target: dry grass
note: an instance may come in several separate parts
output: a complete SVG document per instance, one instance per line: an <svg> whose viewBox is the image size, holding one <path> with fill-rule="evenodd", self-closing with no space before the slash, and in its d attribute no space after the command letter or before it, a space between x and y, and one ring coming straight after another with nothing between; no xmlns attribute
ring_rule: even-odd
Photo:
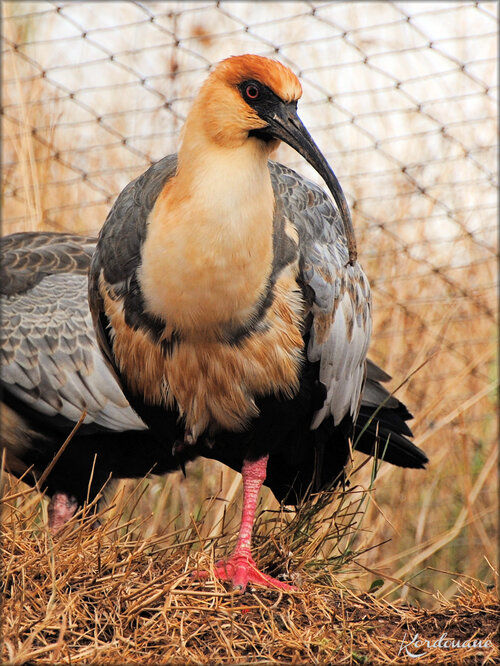
<svg viewBox="0 0 500 666"><path fill-rule="evenodd" d="M234 539L241 501L240 476L212 461L198 461L188 467L188 475L116 484L98 530L89 530L90 517L53 541L45 531L46 501L14 480L5 480L3 508L3 658L17 664L32 662L254 662L379 663L396 660L403 636L471 638L492 638L499 613L490 586L495 585L498 537L496 388L497 384L496 270L495 241L486 222L471 234L469 214L458 202L446 224L453 227L447 243L434 242L426 219L442 211L438 202L410 188L401 171L385 182L383 196L369 197L370 182L356 174L366 172L366 163L347 162L344 171L353 175L347 189L354 200L353 215L362 260L374 290L374 334L370 355L393 375L397 394L413 411L416 442L428 452L431 464L425 473L382 466L373 485L373 468L359 457L350 492L337 494L319 510L305 508L297 515L284 512L267 490L262 493L256 540L257 561L272 574L297 575L301 591L283 596L261 591L235 598L213 579L202 584L188 576L197 567L210 569L214 557L227 553ZM114 193L148 164L117 141L103 142L102 150L85 150L73 129L65 95L47 103L47 86L12 52L4 57L4 73L11 82L4 90L3 105L20 104L18 111L3 114L4 158L12 162L3 172L3 216L11 220L2 233L34 229L96 230L101 226ZM431 649L427 663L492 663L496 652ZM17 24L18 33L8 35L16 42L29 41L37 26ZM436 160L436 182L447 183L457 176ZM446 138L430 135L433 155L446 154ZM401 161L418 162L417 145ZM92 146L101 140L102 125L96 123ZM479 124L477 145L495 142L485 139ZM125 123L115 131L128 135Z"/></svg>
<svg viewBox="0 0 500 666"><path fill-rule="evenodd" d="M459 593L451 602L435 595L436 608L433 612L403 603L391 603L372 594L378 584L377 580L370 590L352 589L327 566L300 567L300 562L320 554L320 544L299 543L293 559L299 563L300 577L296 593L282 593L252 589L241 595L233 594L211 576L201 582L194 574L198 570L210 571L224 539L201 540L197 535L203 526L203 515L186 530L173 531L160 537L139 538L141 518L124 521L123 493L115 494L110 508L100 512L100 526L92 530L94 515L89 512L53 539L40 521L40 495L7 478L4 488L2 507L3 538L2 543L3 592L2 660L11 664L42 663L340 663L406 663L404 648L416 635L432 644L441 637L462 641L473 638L482 641L483 648L424 647L428 664L492 664L500 656L496 633L500 616L500 606L494 594L478 581L458 579ZM270 563L280 557L280 541L270 538L257 549L259 565L276 574Z"/></svg>

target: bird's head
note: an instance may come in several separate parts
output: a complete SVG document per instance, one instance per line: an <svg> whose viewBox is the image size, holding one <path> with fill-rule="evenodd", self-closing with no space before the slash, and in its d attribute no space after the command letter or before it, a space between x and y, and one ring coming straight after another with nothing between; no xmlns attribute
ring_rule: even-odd
<svg viewBox="0 0 500 666"><path fill-rule="evenodd" d="M348 243L350 264L356 260L356 247L349 209L341 187L334 173L297 114L297 103L302 94L302 87L297 77L288 67L277 61L260 56L247 54L227 58L218 64L204 83L194 103L186 123L185 136L189 133L192 137L199 132L203 133L204 141L228 149L234 149L251 141L267 155L283 140L306 159L324 179L340 210Z"/></svg>
<svg viewBox="0 0 500 666"><path fill-rule="evenodd" d="M263 146L269 152L279 143L278 138L266 131L273 116L287 107L295 110L302 91L299 80L291 70L277 61L255 55L243 55L228 58L219 63L203 85L193 108L195 112L203 112L204 129L210 139L219 145L230 148L238 147L254 136L260 138L265 142Z"/></svg>

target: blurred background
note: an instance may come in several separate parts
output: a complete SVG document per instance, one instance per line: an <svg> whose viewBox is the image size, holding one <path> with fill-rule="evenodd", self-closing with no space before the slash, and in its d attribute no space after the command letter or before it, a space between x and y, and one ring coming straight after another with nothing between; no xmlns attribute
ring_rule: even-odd
<svg viewBox="0 0 500 666"><path fill-rule="evenodd" d="M304 92L298 112L335 171L351 205L360 258L374 290L374 331L369 356L393 376L391 387L412 412L415 443L426 451L431 460L426 471L405 471L383 465L365 503L366 514L348 543L361 567L346 570L358 581L365 571L367 588L375 573L410 582L415 588L387 581L380 594L427 601L430 594L453 595L458 574L492 584L497 551L497 243L497 165L498 43L496 2L198 2L3 2L2 68L2 161L3 233L43 229L97 233L120 189L155 161L176 150L179 132L193 96L213 64L226 56L250 52L280 59L300 77ZM240 476L213 462L199 461L189 467L186 481L179 475L139 483L121 482L115 509L141 516L140 534L166 536L173 529L191 529L193 519L201 518L200 537L234 533L232 515L240 506ZM290 148L279 148L276 158L318 182L318 175ZM354 473L350 486L365 489L370 486L370 465ZM279 508L267 490L262 497L263 522ZM341 540L315 554L345 553L346 543Z"/></svg>

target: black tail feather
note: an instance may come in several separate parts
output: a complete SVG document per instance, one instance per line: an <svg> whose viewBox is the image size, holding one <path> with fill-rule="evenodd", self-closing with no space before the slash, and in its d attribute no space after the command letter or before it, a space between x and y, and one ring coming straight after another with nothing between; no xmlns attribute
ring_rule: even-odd
<svg viewBox="0 0 500 666"><path fill-rule="evenodd" d="M397 466L409 468L424 468L428 460L427 455L407 438L413 435L406 422L412 416L403 404L399 403L398 408L392 408L381 407L377 409L370 406L362 405L358 417L355 430L354 449L369 455L375 456Z"/></svg>

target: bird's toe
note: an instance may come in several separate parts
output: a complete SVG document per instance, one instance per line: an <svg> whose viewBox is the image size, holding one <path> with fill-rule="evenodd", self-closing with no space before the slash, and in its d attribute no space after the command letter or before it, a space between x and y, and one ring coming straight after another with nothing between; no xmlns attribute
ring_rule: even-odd
<svg viewBox="0 0 500 666"><path fill-rule="evenodd" d="M248 584L252 584L267 588L288 591L292 591L296 589L293 585L288 584L278 580L260 571L251 556L241 555L232 555L228 560L217 562L214 568L215 575L221 580L230 582L234 591L243 593L246 589Z"/></svg>

